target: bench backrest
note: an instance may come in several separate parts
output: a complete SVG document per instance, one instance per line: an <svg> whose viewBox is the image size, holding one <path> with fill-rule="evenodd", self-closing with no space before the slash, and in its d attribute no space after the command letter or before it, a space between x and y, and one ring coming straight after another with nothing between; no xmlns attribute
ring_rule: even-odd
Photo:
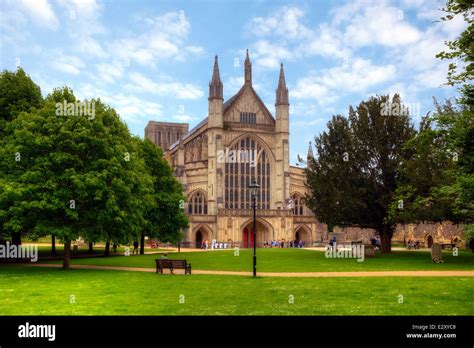
<svg viewBox="0 0 474 348"><path fill-rule="evenodd" d="M164 259L156 259L156 263L161 267L165 267L164 268L172 266L175 267L185 267L187 264L186 260L182 260Z"/></svg>

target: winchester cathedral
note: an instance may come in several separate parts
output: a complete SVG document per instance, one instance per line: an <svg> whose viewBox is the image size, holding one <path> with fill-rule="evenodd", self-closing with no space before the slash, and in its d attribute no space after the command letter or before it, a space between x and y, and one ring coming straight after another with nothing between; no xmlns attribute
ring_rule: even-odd
<svg viewBox="0 0 474 348"><path fill-rule="evenodd" d="M252 194L248 186L254 179L260 187L256 193L257 215L257 246L264 241L279 240L300 240L308 244L313 241L322 239L327 227L318 223L309 210L301 203L305 190L304 170L289 164L289 97L282 64L276 91L275 110L274 116L269 110L258 95L252 85L252 64L247 51L244 67L244 84L236 94L227 101L223 100L223 84L220 78L217 55L214 64L212 78L209 85L208 116L189 132L188 124L150 121L145 130L145 136L161 148L179 180L183 183L187 197L187 211L190 223L185 239L187 244L199 246L203 240L232 243L247 247L253 246L253 223Z"/></svg>
<svg viewBox="0 0 474 348"><path fill-rule="evenodd" d="M330 233L326 225L319 222L308 208L304 206L302 199L306 191L304 169L289 165L289 96L282 64L280 71L276 92L274 117L252 87L252 65L247 51L244 67L244 84L234 96L223 102L223 86L219 73L218 60L216 55L211 81L209 85L208 116L190 131L188 124L150 121L145 129L145 136L162 149L176 176L185 188L187 199L186 209L190 223L184 237L185 245L198 248L204 240L245 247L253 246L253 222L252 195L249 186L254 180L260 186L256 195L257 213L257 246L267 240L303 241L306 247L316 242L324 242L336 235L339 242L361 240L367 242L374 236L374 230L355 227L335 228ZM403 244L407 239L419 240L429 248L434 241L453 241L461 238L462 228L449 222L435 224L398 224L392 240ZM311 146L307 156L312 156Z"/></svg>

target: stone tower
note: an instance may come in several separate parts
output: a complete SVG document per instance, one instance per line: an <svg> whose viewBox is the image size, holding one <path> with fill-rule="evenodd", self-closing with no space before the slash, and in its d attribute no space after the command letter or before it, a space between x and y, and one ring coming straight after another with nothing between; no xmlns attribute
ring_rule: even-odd
<svg viewBox="0 0 474 348"><path fill-rule="evenodd" d="M281 64L278 85L276 92L276 99L275 106L276 110L275 137L276 176L276 187L278 188L276 194L276 201L277 209L287 209L286 203L290 197L290 182L289 178L290 174L289 161L289 96L288 89L286 86L283 64Z"/></svg>
<svg viewBox="0 0 474 348"><path fill-rule="evenodd" d="M218 202L222 201L222 168L223 164L217 162L217 152L222 149L223 125L223 85L220 77L217 54L215 58L212 78L209 85L208 112L208 187L207 189L209 214L217 214Z"/></svg>

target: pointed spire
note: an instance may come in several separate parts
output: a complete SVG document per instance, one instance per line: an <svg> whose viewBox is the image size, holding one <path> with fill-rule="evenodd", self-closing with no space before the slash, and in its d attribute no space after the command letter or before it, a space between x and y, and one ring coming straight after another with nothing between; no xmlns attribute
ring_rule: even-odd
<svg viewBox="0 0 474 348"><path fill-rule="evenodd" d="M213 73L211 81L209 85L209 99L223 99L223 85L220 76L218 62L218 57L216 54L214 64Z"/></svg>
<svg viewBox="0 0 474 348"><path fill-rule="evenodd" d="M250 61L249 55L249 51L247 48L246 53L246 57L244 66L245 76L245 84L252 84L252 64Z"/></svg>
<svg viewBox="0 0 474 348"><path fill-rule="evenodd" d="M274 105L289 105L288 96L288 89L286 86L285 76L284 74L283 63L281 63L278 87L276 91L276 104Z"/></svg>
<svg viewBox="0 0 474 348"><path fill-rule="evenodd" d="M313 150L312 148L312 144L310 140L309 145L307 156L308 161L309 159L310 158L314 158Z"/></svg>

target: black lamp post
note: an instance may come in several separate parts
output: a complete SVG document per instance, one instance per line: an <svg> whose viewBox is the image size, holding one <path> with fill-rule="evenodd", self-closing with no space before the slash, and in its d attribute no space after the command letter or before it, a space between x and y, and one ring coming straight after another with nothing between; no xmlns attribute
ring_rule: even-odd
<svg viewBox="0 0 474 348"><path fill-rule="evenodd" d="M254 243L253 262L253 275L255 278L257 269L256 262L256 211L256 197L258 190L260 186L253 180L249 187L251 190L253 205L253 239Z"/></svg>

